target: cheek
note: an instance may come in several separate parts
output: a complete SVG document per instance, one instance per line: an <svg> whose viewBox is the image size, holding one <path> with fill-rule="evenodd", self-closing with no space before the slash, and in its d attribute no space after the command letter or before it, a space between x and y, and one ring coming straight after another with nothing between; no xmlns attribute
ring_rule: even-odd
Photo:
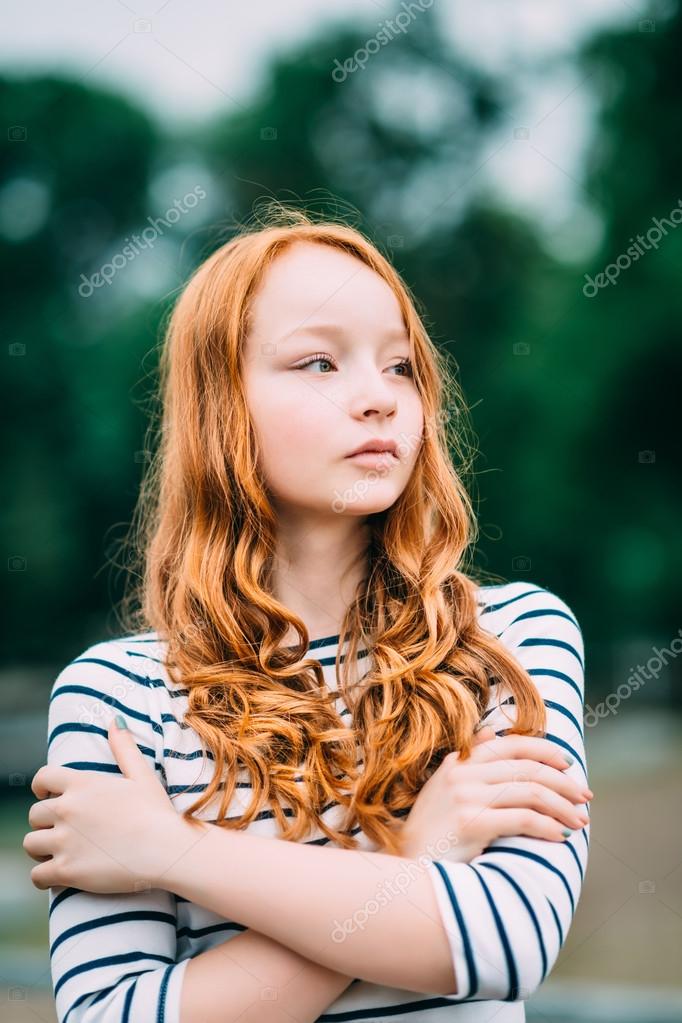
<svg viewBox="0 0 682 1023"><path fill-rule="evenodd" d="M298 451L301 458L317 449L323 452L328 447L333 436L336 406L325 397L309 388L302 392L300 388L290 393L283 391L271 393L260 401L257 418L264 441L275 451L284 447Z"/></svg>
<svg viewBox="0 0 682 1023"><path fill-rule="evenodd" d="M319 478L321 465L332 461L335 453L335 437L339 436L336 426L336 406L325 396L308 387L303 394L298 388L288 392L272 390L266 397L262 392L258 404L252 411L253 419L261 448L263 464L267 477L274 483L294 474L299 483L309 476Z"/></svg>

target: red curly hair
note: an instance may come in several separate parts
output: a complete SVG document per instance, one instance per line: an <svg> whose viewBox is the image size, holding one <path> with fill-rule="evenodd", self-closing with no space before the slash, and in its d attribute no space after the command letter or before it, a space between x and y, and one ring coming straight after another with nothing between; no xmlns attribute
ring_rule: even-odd
<svg viewBox="0 0 682 1023"><path fill-rule="evenodd" d="M487 705L491 682L503 681L514 697L517 713L511 732L543 734L546 709L528 674L499 641L478 624L477 586L484 576L466 567L478 529L463 477L470 469L467 408L445 357L431 342L406 284L382 253L356 228L280 205L265 223L242 229L195 270L172 311L160 359L161 436L143 480L132 525L135 587L124 597L124 619L131 632L153 629L166 644L165 664L170 678L189 690L186 719L213 756L216 771L206 791L182 814L188 821L222 789L218 825L244 829L267 804L272 808L283 839L299 841L315 826L342 848L358 847L351 830L358 825L382 850L398 852L396 831L424 783L451 749L469 756L474 730ZM341 720L317 660L303 656L310 638L302 620L272 596L271 573L277 526L246 401L240 359L250 326L250 302L270 264L291 244L300 240L342 248L379 274L395 292L409 333L415 379L424 412L424 434L417 462L404 492L389 509L369 517L367 571L344 618L335 666L337 685L353 715L351 728ZM246 771L254 792L244 815L225 821L240 771ZM329 827L320 814L333 800L346 809L341 828ZM356 655L362 642L369 652L370 669L358 685ZM292 626L301 637L294 650L279 645Z"/></svg>

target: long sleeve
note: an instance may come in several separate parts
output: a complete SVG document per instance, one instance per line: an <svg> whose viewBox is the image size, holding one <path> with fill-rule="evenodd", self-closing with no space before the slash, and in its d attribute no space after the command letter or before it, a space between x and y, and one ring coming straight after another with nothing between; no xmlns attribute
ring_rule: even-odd
<svg viewBox="0 0 682 1023"><path fill-rule="evenodd" d="M51 971L58 1023L180 1023L179 1007L182 978L189 959L176 963L176 905L174 896L164 890L146 890L129 894L100 895L63 887L49 888L49 931ZM95 644L63 669L52 686L48 719L47 762L82 770L120 772L108 742L107 726L114 711L123 715L142 753L150 758L165 785L163 762L163 734L153 698L154 680L136 673L124 640L110 640Z"/></svg>
<svg viewBox="0 0 682 1023"><path fill-rule="evenodd" d="M561 842L524 837L500 837L467 864L440 859L428 864L442 919L449 938L458 992L447 996L450 1001L493 999L512 1001L526 999L539 987L554 965L569 930L579 898L587 864L590 824ZM565 773L588 786L582 723L584 699L584 648L581 629L567 604L546 589L520 582L507 587L516 593L502 603L485 608L480 623L495 632L529 673L547 708L546 737L575 759ZM515 715L513 698L498 682L483 720L500 735L506 734Z"/></svg>

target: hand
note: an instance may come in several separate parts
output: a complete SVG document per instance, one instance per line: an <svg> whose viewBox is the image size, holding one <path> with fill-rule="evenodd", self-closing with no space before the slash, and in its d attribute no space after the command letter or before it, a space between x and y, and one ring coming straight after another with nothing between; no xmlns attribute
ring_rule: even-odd
<svg viewBox="0 0 682 1023"><path fill-rule="evenodd" d="M115 893L137 891L161 886L159 876L170 864L169 853L186 823L173 806L164 788L137 747L133 734L126 729L120 729L112 722L109 729L109 742L123 777L95 771L85 771L54 765L42 765L32 780L32 790L39 800L30 807L28 819L33 831L26 834L22 847L40 864L31 870L31 882L41 890L55 886L68 886L96 893Z"/></svg>
<svg viewBox="0 0 682 1023"><path fill-rule="evenodd" d="M443 858L466 863L478 855L491 841L502 836L517 835L564 842L563 828L582 828L588 820L587 815L572 804L584 804L593 794L563 773L569 765L554 743L538 737L518 735L497 736L491 727L487 726L476 733L470 758L460 762L458 751L449 753L421 789L400 832L401 854L410 858L425 854L431 859L441 855L440 849L444 844L448 849Z"/></svg>

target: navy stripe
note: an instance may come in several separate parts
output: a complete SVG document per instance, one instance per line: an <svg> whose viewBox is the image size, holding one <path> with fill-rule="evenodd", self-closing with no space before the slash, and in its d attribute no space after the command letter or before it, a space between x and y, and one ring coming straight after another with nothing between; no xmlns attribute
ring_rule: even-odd
<svg viewBox="0 0 682 1023"><path fill-rule="evenodd" d="M179 939L189 937L195 938L202 937L208 934L221 932L227 930L241 932L247 929L245 925L235 922L228 921L228 922L216 924L199 928L192 928L188 926L184 926L177 930L176 938Z"/></svg>
<svg viewBox="0 0 682 1023"><path fill-rule="evenodd" d="M110 956L84 962L68 971L59 979L54 989L55 997L63 985L74 976L107 966L127 962L133 962L151 960L167 963L175 963L170 957L158 954L139 952L133 952Z"/></svg>
<svg viewBox="0 0 682 1023"><path fill-rule="evenodd" d="M444 1007L450 1007L454 1004L463 1001L475 1003L482 1002L490 1002L489 999L476 998L462 1000L459 995L428 998L424 997L418 1001L402 1002L394 1005L327 1013L316 1017L315 1023L343 1023L347 1021L365 1020L369 1023L373 1023L385 1017L406 1016L416 1011ZM358 981L354 980L353 984Z"/></svg>
<svg viewBox="0 0 682 1023"><path fill-rule="evenodd" d="M509 941L507 933L489 889L476 867L470 864L482 887L493 917L503 949L508 971L510 984L509 993L504 1000L510 1001L519 999L519 981L516 963Z"/></svg>
<svg viewBox="0 0 682 1023"><path fill-rule="evenodd" d="M559 950L563 946L564 940L564 936L559 917L554 906L547 896L546 899L554 918L558 933L558 944Z"/></svg>
<svg viewBox="0 0 682 1023"><path fill-rule="evenodd" d="M164 1023L165 1018L166 996L171 971L175 965L173 962L164 972L160 988L156 1023Z"/></svg>
<svg viewBox="0 0 682 1023"><path fill-rule="evenodd" d="M80 894L82 890L70 887L66 887L57 895L52 898L51 901L48 912L48 919L56 907L67 898L76 894ZM53 888L49 890L52 892Z"/></svg>
<svg viewBox="0 0 682 1023"><path fill-rule="evenodd" d="M161 721L167 723L171 723L175 725L182 730L189 729L191 726L185 722L177 718L172 714L165 712L161 712Z"/></svg>
<svg viewBox="0 0 682 1023"><path fill-rule="evenodd" d="M105 998L110 992L124 981L132 977L139 978L147 970L132 972L118 978L116 982L108 987L99 991L96 996L89 1004L94 1005ZM69 1008L64 1017L63 1023L67 1023L68 1018L72 1011L93 995L92 992L87 992L75 1000Z"/></svg>
<svg viewBox="0 0 682 1023"><path fill-rule="evenodd" d="M513 878L502 868L495 864L485 862L481 862L480 866L498 873L505 878L515 891L525 906L534 926L539 945L542 962L542 975L541 982L546 978L548 967L548 959L539 922L531 904L521 888Z"/></svg>
<svg viewBox="0 0 682 1023"><path fill-rule="evenodd" d="M69 928L60 934L52 944L49 950L50 958L61 943L69 938L86 931L91 930L114 923L125 922L133 920L152 920L164 922L175 928L176 918L170 914L157 911L147 911L137 910L113 914L103 915Z"/></svg>
<svg viewBox="0 0 682 1023"><path fill-rule="evenodd" d="M583 693L578 685L571 677L564 673L554 669L544 668L529 668L525 670L531 676L545 675L559 679L569 684L575 691L582 705L583 701Z"/></svg>
<svg viewBox="0 0 682 1023"><path fill-rule="evenodd" d="M479 980L471 943L466 924L454 890L449 877L443 866L437 861L432 861L442 878L445 885L462 938L465 958L469 977L469 990L466 997L469 998L478 992ZM456 982L461 987L461 978L456 977Z"/></svg>
<svg viewBox="0 0 682 1023"><path fill-rule="evenodd" d="M570 644L562 640L547 638L549 637L530 637L523 640L518 644L518 648L523 647L549 646L564 649L573 655L578 661L582 670L584 671L584 666L582 658L576 649Z"/></svg>
<svg viewBox="0 0 682 1023"><path fill-rule="evenodd" d="M115 698L105 693L87 686L81 685L63 685L54 689L50 699L50 704L59 696L67 693L84 694L82 695L92 696L95 700L116 708L133 718L151 726L160 734L162 734L162 730L161 726L147 715L132 709Z"/></svg>
<svg viewBox="0 0 682 1023"><path fill-rule="evenodd" d="M528 596L539 593L545 593L547 591L539 587L534 589L528 590L514 597L502 602L495 604L487 605L481 613L482 614L490 613L501 609L519 600L524 599Z"/></svg>
<svg viewBox="0 0 682 1023"><path fill-rule="evenodd" d="M121 674L140 685L148 687L148 677L143 675L138 675L130 670L114 662L100 658L88 657L79 657L70 662L64 669L66 671L74 665L87 663L90 664L96 664L112 670L117 673Z"/></svg>
<svg viewBox="0 0 682 1023"><path fill-rule="evenodd" d="M503 846L487 846L482 853L499 853L516 855L530 859L541 864L559 877L567 892L573 914L575 911L575 904L572 891L565 877L561 871L543 857L526 850Z"/></svg>
<svg viewBox="0 0 682 1023"><path fill-rule="evenodd" d="M580 631L578 623L574 616L562 610L547 607L547 608L537 609L525 612L515 618L506 626L504 631L520 621L543 616L552 615L558 616L567 620L572 624Z"/></svg>
<svg viewBox="0 0 682 1023"><path fill-rule="evenodd" d="M205 756L209 759L213 760L215 755L209 750L205 751L200 749L187 753L178 751L168 748L164 748L163 755L165 758L180 759L188 761L196 759Z"/></svg>
<svg viewBox="0 0 682 1023"><path fill-rule="evenodd" d="M127 650L125 651L128 656L142 658L163 666L165 665L165 662L161 659L145 653L138 651Z"/></svg>
<svg viewBox="0 0 682 1023"><path fill-rule="evenodd" d="M577 730L581 737L584 738L584 734L580 724L576 718L565 708L562 705L550 700L543 699L544 705L561 713L569 719ZM515 697L511 696L496 705L488 709L481 718L479 723L484 721L488 716L501 706L516 705Z"/></svg>
<svg viewBox="0 0 682 1023"><path fill-rule="evenodd" d="M64 733L73 732L92 734L96 734L104 737L108 742L108 731L94 725L81 724L77 722L65 722L55 727L48 739L48 748L54 739L59 735ZM139 748L147 755L154 754L148 747L143 746ZM154 722L155 730L162 731L162 729Z"/></svg>
<svg viewBox="0 0 682 1023"><path fill-rule="evenodd" d="M129 1023L130 1017L130 1008L135 991L136 984L134 983L129 986L124 1002L122 1018L122 1023Z"/></svg>
<svg viewBox="0 0 682 1023"><path fill-rule="evenodd" d="M69 1008L64 1017L63 1023L67 1023L69 1017L72 1011L88 999L92 997L92 992L86 992L86 993L77 998ZM112 990L114 985L98 993L97 998L94 998L90 1004L93 1004L98 1001Z"/></svg>
<svg viewBox="0 0 682 1023"><path fill-rule="evenodd" d="M572 836L570 836L561 844L567 848L574 858L581 878L581 883L584 879L584 873L583 868L577 853L573 846L572 841ZM582 828L583 832L586 828Z"/></svg>

